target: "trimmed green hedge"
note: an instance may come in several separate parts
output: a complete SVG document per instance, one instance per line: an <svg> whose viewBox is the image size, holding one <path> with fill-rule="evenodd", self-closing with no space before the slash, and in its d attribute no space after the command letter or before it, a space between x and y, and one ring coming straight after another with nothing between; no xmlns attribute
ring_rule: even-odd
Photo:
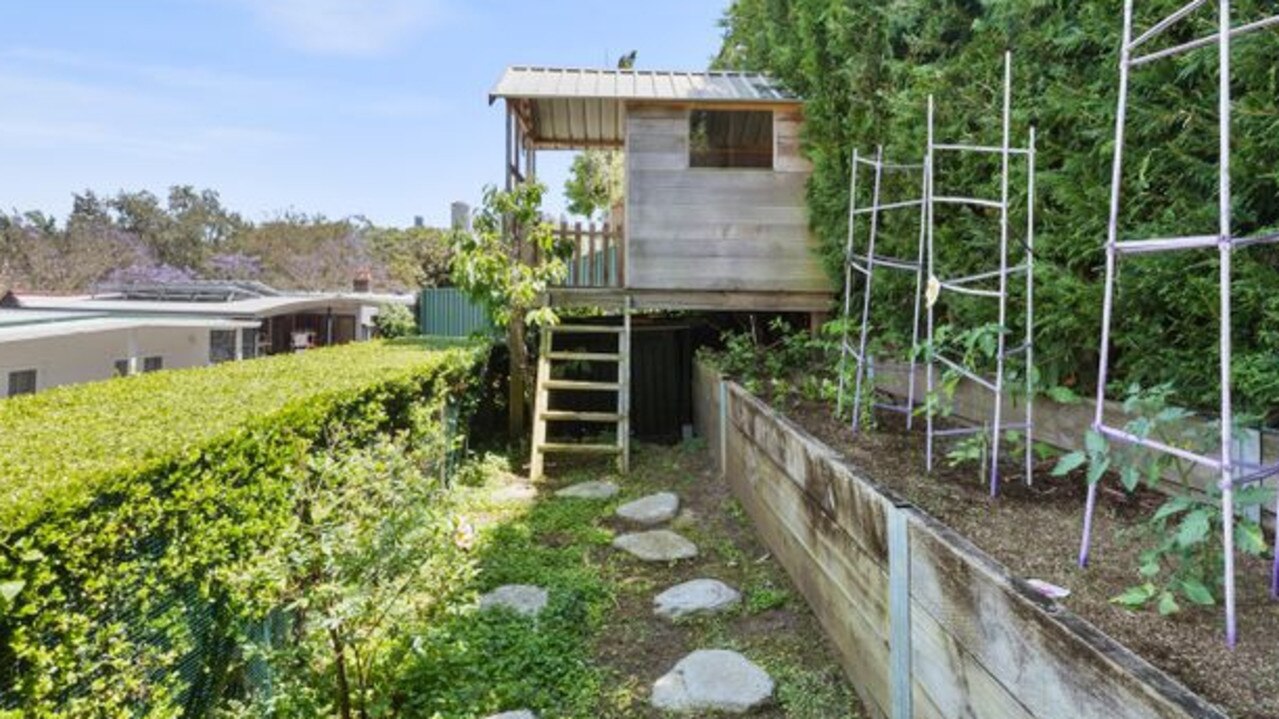
<svg viewBox="0 0 1279 719"><path fill-rule="evenodd" d="M474 345L410 342L361 344L191 370L166 372L66 388L0 402L0 664L0 716L48 717L99 716L196 716L227 692L228 676L247 620L267 613L274 580L255 572L255 561L300 512L292 488L310 455L337 441L361 444L387 432L407 433L410 441L430 441L446 430L438 418L445 403L465 396L477 375L483 349Z"/></svg>
<svg viewBox="0 0 1279 719"><path fill-rule="evenodd" d="M388 343L359 343L331 349L193 369L146 374L104 382L61 387L0 402L0 530L14 530L41 513L76 506L97 496L102 482L193 459L214 442L242 433L251 423L279 424L275 415L287 415L293 424L306 419L303 415L322 415L353 393L381 383L397 383L434 374L440 366L456 360L457 353L429 353L424 350L450 347L445 341L408 341Z"/></svg>

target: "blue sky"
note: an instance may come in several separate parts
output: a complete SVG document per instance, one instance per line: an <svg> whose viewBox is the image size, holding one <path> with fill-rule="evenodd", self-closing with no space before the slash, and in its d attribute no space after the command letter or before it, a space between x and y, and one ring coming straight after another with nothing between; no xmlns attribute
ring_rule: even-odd
<svg viewBox="0 0 1279 719"><path fill-rule="evenodd" d="M719 45L718 19L727 0L646 0L642 2L567 0L46 0L9 3L0 65L0 209L41 209L62 219L70 209L72 192L149 189L161 194L174 183L219 190L225 204L256 220L286 209L337 217L363 213L378 224L407 225L419 214L431 224L446 224L450 200L476 201L483 185L501 182L502 111L487 105L487 93L506 64L611 65L624 51L638 50L638 68L703 69ZM558 212L567 153L541 153L538 171L553 190L547 209Z"/></svg>

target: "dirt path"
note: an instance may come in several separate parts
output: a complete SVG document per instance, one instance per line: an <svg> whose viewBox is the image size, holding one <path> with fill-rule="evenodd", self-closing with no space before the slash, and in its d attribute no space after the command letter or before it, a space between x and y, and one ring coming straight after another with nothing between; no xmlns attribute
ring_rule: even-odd
<svg viewBox="0 0 1279 719"><path fill-rule="evenodd" d="M708 453L702 448L689 445L677 448L643 447L630 476L615 478L622 490L600 523L617 534L637 529L614 516L611 509L619 504L659 491L675 492L681 499L680 514L667 525L699 546L699 557L670 563L645 563L610 547L600 552L601 568L618 588L613 606L595 643L595 657L613 681L614 693L600 710L603 717L656 717L665 715L648 705L651 685L690 652L700 649L728 649L737 651L766 670L776 682L775 701L751 716L829 719L864 716L812 614L775 561L755 537L748 520L713 467ZM716 615L683 619L673 623L654 614L653 597L671 586L697 578L715 578L737 589L743 597L738 607ZM576 471L555 485L562 486L583 478Z"/></svg>

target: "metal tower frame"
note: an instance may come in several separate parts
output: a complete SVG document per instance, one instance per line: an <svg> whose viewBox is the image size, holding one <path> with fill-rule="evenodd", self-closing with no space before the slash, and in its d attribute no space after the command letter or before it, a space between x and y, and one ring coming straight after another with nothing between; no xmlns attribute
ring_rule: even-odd
<svg viewBox="0 0 1279 719"><path fill-rule="evenodd" d="M856 360L851 427L853 432L859 432L864 382L873 382L874 362L867 352L874 272L878 267L915 273L915 283L911 349L907 377L907 395L905 404L872 403L874 407L905 414L907 430L912 429L923 282L925 242L924 223L925 204L923 197L884 203L881 196L881 184L885 172L923 171L923 182L926 186L927 176L925 164L903 164L884 162L882 145L877 146L874 161L860 156L855 147L851 157L848 231L844 254L845 266L843 313L844 322L836 412L842 414L845 403L846 373L850 355ZM915 261L875 254L881 212L920 207L920 232ZM863 293L859 342L855 349L849 342L849 330L854 272L863 276ZM867 207L857 207L857 180L862 164L872 168L874 176L871 205ZM871 215L865 253L856 253L856 217L864 214Z"/></svg>
<svg viewBox="0 0 1279 719"><path fill-rule="evenodd" d="M1217 32L1188 42L1134 56L1133 51L1167 30L1205 4L1206 0L1192 0L1133 39L1133 0L1125 0L1119 70L1119 89L1112 170L1099 367L1093 430L1110 440L1141 446L1188 461L1219 473L1218 486L1222 493L1226 640L1232 648L1237 642L1236 604L1234 570L1234 491L1237 487L1258 482L1279 473L1279 465L1265 466L1232 460L1233 414L1231 391L1231 254L1238 247L1279 241L1279 232L1241 238L1232 235L1230 165L1230 42L1233 37L1279 23L1279 15L1232 28L1230 0L1218 0ZM1220 449L1218 457L1205 456L1105 425L1103 414L1118 256L1215 247L1219 254ZM1219 137L1218 230L1216 234L1151 239L1119 240L1118 224L1130 71L1148 63L1212 45L1219 47ZM1087 566L1097 488L1096 482L1088 487L1079 564ZM1277 535L1271 585L1271 595L1279 599L1279 539ZM1279 497L1275 508L1279 514Z"/></svg>
<svg viewBox="0 0 1279 719"><path fill-rule="evenodd" d="M999 444L1005 431L1023 431L1025 435L1025 472L1027 485L1033 481L1033 342L1034 308L1033 304L1035 171L1035 128L1031 125L1027 147L1021 148L1011 146L1011 52L1005 52L1004 64L1001 144L997 146L937 143L935 139L935 114L933 96L929 95L927 113L927 149L925 159L926 256L929 275L926 308L927 344L926 385L928 396L932 398L935 388L935 367L938 362L993 393L993 409L989 426L935 429L932 404L926 414L926 468L932 472L934 441L939 437L988 433L990 438L990 494L997 497L999 490ZM998 332L995 377L992 382L941 354L935 346L935 303L943 291L998 300ZM935 207L938 203L996 209L1000 212L999 269L948 279L939 279L934 243ZM938 195L935 191L936 154L940 151L1000 155L1000 200L969 197ZM1025 251L1023 264L1009 266L1010 222L1010 167L1013 156L1024 156L1027 166L1027 225L1022 245ZM1019 423L1007 423L1003 415L1006 359L1023 354L1026 368L1024 420ZM1009 277L1024 272L1026 286L1024 343L1010 349L1006 347ZM997 290L972 285L997 278Z"/></svg>

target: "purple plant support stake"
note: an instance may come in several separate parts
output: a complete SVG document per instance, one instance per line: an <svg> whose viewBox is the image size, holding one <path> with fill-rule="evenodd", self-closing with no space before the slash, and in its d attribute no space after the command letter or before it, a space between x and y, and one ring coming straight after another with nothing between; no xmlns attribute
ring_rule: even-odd
<svg viewBox="0 0 1279 719"><path fill-rule="evenodd" d="M1098 431L1103 422L1103 415L1108 368L1108 355L1110 328L1113 302L1119 205L1124 141L1132 31L1133 0L1124 0L1123 26L1119 67L1119 88L1115 127L1116 139L1113 152L1110 205L1108 223L1102 325L1100 342L1098 382L1094 418L1092 430ZM1095 509L1097 486L1094 482L1088 487L1082 536L1078 562L1081 567L1087 567L1089 556L1093 513Z"/></svg>

